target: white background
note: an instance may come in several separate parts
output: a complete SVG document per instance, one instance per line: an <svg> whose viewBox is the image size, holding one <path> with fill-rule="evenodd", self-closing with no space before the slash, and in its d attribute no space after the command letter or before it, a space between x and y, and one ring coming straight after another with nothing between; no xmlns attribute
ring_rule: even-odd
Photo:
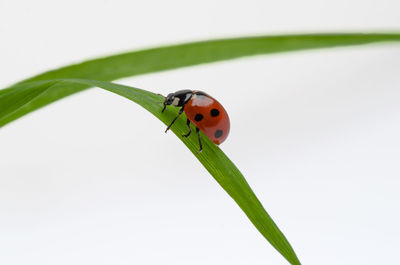
<svg viewBox="0 0 400 265"><path fill-rule="evenodd" d="M165 126L131 101L99 89L91 89L48 106L0 129L0 264L241 264L288 264L257 231L237 206L173 134L164 135ZM221 147L244 174L265 207L288 238L303 264L398 264L400 209L400 44L389 44L291 53L242 59L125 79L118 82L165 94L181 89L194 88L209 92L225 106L231 117L231 135ZM37 73L86 59L139 48L203 39L258 34L335 31L400 30L399 1L224 1L22 1L0 0L0 88Z"/></svg>

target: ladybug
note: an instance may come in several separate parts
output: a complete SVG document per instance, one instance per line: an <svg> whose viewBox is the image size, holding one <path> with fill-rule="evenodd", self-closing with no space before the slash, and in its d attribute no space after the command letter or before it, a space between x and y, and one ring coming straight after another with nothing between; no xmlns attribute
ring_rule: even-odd
<svg viewBox="0 0 400 265"><path fill-rule="evenodd" d="M198 152L202 152L202 144L199 132L200 130L213 142L218 145L222 143L228 136L230 128L230 122L228 114L221 104L216 99L201 91L185 90L181 90L174 93L170 93L164 100L162 112L165 110L167 105L173 105L171 106L181 107L177 116L172 120L171 124L167 127L165 132L167 132L180 115L185 112L187 120L188 133L181 136L188 137L191 133L190 122L195 125L199 143L199 148Z"/></svg>

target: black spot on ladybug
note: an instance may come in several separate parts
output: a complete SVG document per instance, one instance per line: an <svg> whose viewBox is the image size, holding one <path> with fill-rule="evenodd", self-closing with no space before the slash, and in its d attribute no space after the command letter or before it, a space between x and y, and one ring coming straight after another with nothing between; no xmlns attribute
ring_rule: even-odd
<svg viewBox="0 0 400 265"><path fill-rule="evenodd" d="M196 122L197 121L198 122L202 120L204 117L201 113L197 113L199 114L196 114L194 118Z"/></svg>
<svg viewBox="0 0 400 265"><path fill-rule="evenodd" d="M220 111L219 110L214 108L214 109L211 110L210 113L212 117L217 117L220 113Z"/></svg>
<svg viewBox="0 0 400 265"><path fill-rule="evenodd" d="M221 130L217 130L214 135L216 138L220 138L223 134L223 131Z"/></svg>

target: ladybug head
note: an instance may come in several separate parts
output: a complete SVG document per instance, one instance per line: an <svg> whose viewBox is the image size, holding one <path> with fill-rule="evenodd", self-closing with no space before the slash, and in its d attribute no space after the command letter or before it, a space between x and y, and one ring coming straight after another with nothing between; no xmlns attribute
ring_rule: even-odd
<svg viewBox="0 0 400 265"><path fill-rule="evenodd" d="M166 96L168 97L165 97L163 104L164 104L164 108L163 108L162 112L164 111L167 105L170 105L174 103L175 95L175 93L171 93Z"/></svg>
<svg viewBox="0 0 400 265"><path fill-rule="evenodd" d="M167 95L164 100L164 107L162 111L162 113L165 109L167 105L172 105L178 107L184 107L185 104L189 101L193 94L193 91L189 90L181 90L174 93L171 93Z"/></svg>

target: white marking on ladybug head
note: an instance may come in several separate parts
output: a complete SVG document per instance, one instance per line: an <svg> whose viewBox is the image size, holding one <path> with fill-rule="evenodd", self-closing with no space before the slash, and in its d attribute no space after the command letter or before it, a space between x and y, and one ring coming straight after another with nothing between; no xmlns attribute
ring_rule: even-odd
<svg viewBox="0 0 400 265"><path fill-rule="evenodd" d="M188 93L187 92L184 102L187 102L193 95L194 94Z"/></svg>
<svg viewBox="0 0 400 265"><path fill-rule="evenodd" d="M181 99L177 97L173 99L175 100L172 101L172 105L174 106L178 106L180 100Z"/></svg>

